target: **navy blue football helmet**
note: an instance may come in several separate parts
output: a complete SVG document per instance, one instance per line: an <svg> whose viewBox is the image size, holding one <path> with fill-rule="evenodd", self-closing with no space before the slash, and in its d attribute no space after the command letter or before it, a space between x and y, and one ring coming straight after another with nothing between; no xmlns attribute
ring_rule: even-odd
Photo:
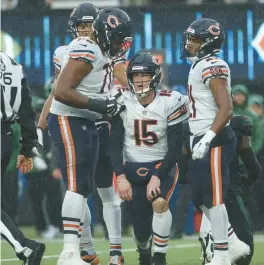
<svg viewBox="0 0 264 265"><path fill-rule="evenodd" d="M225 34L222 26L216 21L212 19L206 18L203 18L193 21L188 28L184 33L184 39L182 47L182 54L181 59L186 58L193 62L198 60L210 54L215 54L220 52L221 46L225 39ZM190 53L187 48L188 44L188 39L191 37L200 39L203 43L197 53L195 54Z"/></svg>
<svg viewBox="0 0 264 265"><path fill-rule="evenodd" d="M100 11L98 16L93 24L93 29L95 34L96 40L101 49L109 58L114 59L118 58L124 55L132 45L132 22L130 18L126 12L118 8L105 8Z"/></svg>
<svg viewBox="0 0 264 265"><path fill-rule="evenodd" d="M83 23L92 24L98 15L99 11L99 10L97 7L90 3L83 3L74 8L70 16L68 23L70 30L69 30L72 34L74 38L78 37L78 30L77 28L79 24Z"/></svg>

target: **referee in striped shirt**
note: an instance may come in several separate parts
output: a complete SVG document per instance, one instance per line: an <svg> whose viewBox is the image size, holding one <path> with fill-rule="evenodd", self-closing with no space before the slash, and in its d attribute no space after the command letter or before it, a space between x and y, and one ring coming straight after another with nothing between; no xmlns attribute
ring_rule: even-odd
<svg viewBox="0 0 264 265"><path fill-rule="evenodd" d="M32 150L37 141L37 137L35 123L35 113L31 105L31 97L29 88L27 84L26 78L23 73L23 67L20 65L1 51L0 53L1 97L1 183L3 183L4 175L6 169L9 163L11 157L13 146L13 134L11 124L15 122L19 123L21 127L21 148L17 160L17 167L23 175L32 169ZM1 234L10 244L14 248L19 259L24 261L26 265L39 265L45 250L45 245L29 239L25 237L23 233L19 230L9 216L1 209L1 215L0 228Z"/></svg>

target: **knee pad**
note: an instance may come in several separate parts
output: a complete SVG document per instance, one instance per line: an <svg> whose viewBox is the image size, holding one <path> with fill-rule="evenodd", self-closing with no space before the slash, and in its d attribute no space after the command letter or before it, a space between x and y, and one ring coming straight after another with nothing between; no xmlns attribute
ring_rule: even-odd
<svg viewBox="0 0 264 265"><path fill-rule="evenodd" d="M169 205L168 201L167 201L161 197L159 197L152 202L153 210L155 213L160 214L164 213L165 212L169 209Z"/></svg>
<svg viewBox="0 0 264 265"><path fill-rule="evenodd" d="M114 189L113 187L110 187L106 188L97 188L97 190L101 199L103 203L108 203L113 202L115 197Z"/></svg>

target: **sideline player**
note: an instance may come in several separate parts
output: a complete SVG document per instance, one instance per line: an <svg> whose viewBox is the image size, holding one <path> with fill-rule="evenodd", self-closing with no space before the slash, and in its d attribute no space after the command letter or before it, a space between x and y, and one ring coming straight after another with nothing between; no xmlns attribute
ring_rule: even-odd
<svg viewBox="0 0 264 265"><path fill-rule="evenodd" d="M59 154L61 169L68 186L62 209L62 214L64 226L64 249L59 258L58 264L68 265L69 264L86 264L80 259L79 246L79 239L78 234L84 217L83 213L87 210L87 197L91 190L92 177L97 159L98 147L98 136L94 122L98 117L98 113L115 113L117 109L116 97L106 99L104 94L100 93L104 80L104 66L111 59L122 57L131 45L132 25L130 18L125 12L117 8L107 8L100 11L93 24L94 39L87 37L79 37L73 40L67 47L67 53L63 57L61 63L61 71L56 83L49 115L48 120L49 129L52 139L55 144Z"/></svg>
<svg viewBox="0 0 264 265"><path fill-rule="evenodd" d="M169 208L169 200L177 182L178 170L176 163L181 155L181 122L188 117L187 108L184 102L184 97L177 92L157 90L161 80L161 67L156 58L149 53L137 53L130 61L127 71L130 91L124 92L123 103L126 109L111 121L111 132L109 144L111 161L117 178L118 191L121 199L129 201L132 213L132 220L134 231L134 238L138 248L140 265L166 265L166 253L170 232L172 217ZM154 243L154 249L153 264L151 260L151 254L152 236ZM123 155L124 153L125 164L123 164Z"/></svg>
<svg viewBox="0 0 264 265"><path fill-rule="evenodd" d="M233 236L228 238L229 221L224 201L224 197L227 187L229 175L229 169L226 165L230 164L235 152L236 144L236 139L233 131L229 125L232 114L231 84L230 71L226 62L215 56L219 52L225 37L223 29L219 23L214 20L207 18L203 18L193 22L185 32L185 38L183 50L183 56L193 63L189 72L188 85L188 93L190 100L189 107L190 113L189 122L190 130L192 134L191 144L192 150L192 158L189 162L189 173L193 196L193 201L196 207L200 208L211 222L214 241L214 256L209 265L230 265L234 257L247 255L250 251L249 246L237 239L234 232Z"/></svg>

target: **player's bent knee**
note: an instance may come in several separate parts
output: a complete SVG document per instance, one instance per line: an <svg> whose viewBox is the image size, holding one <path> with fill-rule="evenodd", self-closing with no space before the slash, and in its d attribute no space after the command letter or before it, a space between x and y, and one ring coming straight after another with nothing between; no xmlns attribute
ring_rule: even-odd
<svg viewBox="0 0 264 265"><path fill-rule="evenodd" d="M161 197L159 197L152 202L153 210L156 213L161 214L165 212L169 209L169 205L168 201L167 201L163 198Z"/></svg>

